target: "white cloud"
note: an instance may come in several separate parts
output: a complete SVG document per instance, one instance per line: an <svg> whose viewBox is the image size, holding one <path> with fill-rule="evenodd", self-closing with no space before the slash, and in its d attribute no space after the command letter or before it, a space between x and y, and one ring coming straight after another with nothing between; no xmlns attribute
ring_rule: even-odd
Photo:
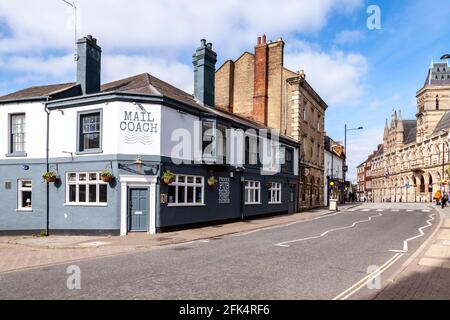
<svg viewBox="0 0 450 320"><path fill-rule="evenodd" d="M358 41L362 39L363 35L362 31L356 30L344 30L336 35L335 40L334 38L334 43L339 45L357 42Z"/></svg>
<svg viewBox="0 0 450 320"><path fill-rule="evenodd" d="M329 52L322 51L316 46L312 46L302 42L295 42L297 43L287 44L287 53L285 58L287 67L293 70L297 70L304 69L309 83L311 84L330 106L348 106L359 104L360 98L364 95L366 88L365 81L365 77L368 71L368 62L365 56L357 53L348 53L338 50L333 50Z"/></svg>
<svg viewBox="0 0 450 320"><path fill-rule="evenodd" d="M92 34L99 38L102 45L117 49L150 49L191 47L201 38L205 37L216 44L224 54L230 54L236 48L262 33L270 31L270 36L275 37L302 32L318 32L325 26L330 15L352 12L361 6L363 0L280 0L276 1L240 0L217 1L203 0L184 1L174 0L117 0L113 2L108 0L78 0L79 14L79 35ZM12 31L12 36L0 40L0 52L14 52L26 50L69 49L73 42L73 21L70 8L61 1L51 0L0 0L0 16Z"/></svg>
<svg viewBox="0 0 450 320"><path fill-rule="evenodd" d="M144 72L148 72L187 91L192 92L192 69L190 58L200 39L205 38L213 43L220 60L234 57L254 44L258 35L270 30L269 38L291 38L300 33L317 33L325 26L331 15L346 14L358 9L362 4L363 0L281 0L265 1L251 0L245 1L235 0L221 1L199 0L186 1L172 0L117 0L113 2L106 0L77 0L78 10L78 37L91 33L97 38L104 51L103 58L103 73L105 81L114 80L126 76ZM6 70L11 72L14 81L47 83L51 81L73 81L75 77L75 66L72 59L74 40L73 10L60 0L0 0L0 20L6 27L7 32L0 39L0 52L5 62Z"/></svg>

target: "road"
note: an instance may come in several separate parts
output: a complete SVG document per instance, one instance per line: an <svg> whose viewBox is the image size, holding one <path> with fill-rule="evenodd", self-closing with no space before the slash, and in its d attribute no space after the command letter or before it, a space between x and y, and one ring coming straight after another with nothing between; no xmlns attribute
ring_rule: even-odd
<svg viewBox="0 0 450 320"><path fill-rule="evenodd" d="M0 274L0 299L202 299L289 299L367 299L378 293L376 289L369 290L363 280L374 270L371 266L382 267L381 280L383 284L429 236L438 223L439 215L433 208L424 205L404 204L372 204L321 217L314 220L243 234L173 246L142 252L76 262L81 273L79 290L69 290L67 286L67 265L58 265L11 273Z"/></svg>

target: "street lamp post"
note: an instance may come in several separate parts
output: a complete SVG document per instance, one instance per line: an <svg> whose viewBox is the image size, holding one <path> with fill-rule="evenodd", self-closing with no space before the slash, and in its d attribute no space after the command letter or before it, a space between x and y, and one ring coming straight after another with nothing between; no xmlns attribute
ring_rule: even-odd
<svg viewBox="0 0 450 320"><path fill-rule="evenodd" d="M346 172L348 171L347 164L347 158L348 154L347 151L347 132L350 131L363 130L363 127L354 128L350 128L352 129L347 128L347 124L345 124L345 132L344 143L345 157L343 171L344 184L343 191L344 192L343 199L344 205L346 201L345 187L346 189Z"/></svg>
<svg viewBox="0 0 450 320"><path fill-rule="evenodd" d="M445 190L444 184L445 178L445 142L443 142L442 145L442 175L441 188L442 194ZM448 134L448 131L446 130L442 130L441 132L443 135Z"/></svg>

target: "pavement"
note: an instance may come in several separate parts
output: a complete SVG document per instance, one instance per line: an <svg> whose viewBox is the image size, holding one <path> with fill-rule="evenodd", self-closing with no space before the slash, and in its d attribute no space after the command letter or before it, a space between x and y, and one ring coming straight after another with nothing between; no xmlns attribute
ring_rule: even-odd
<svg viewBox="0 0 450 320"><path fill-rule="evenodd" d="M450 208L443 208L434 206L440 213L442 219L439 227L434 234L418 253L418 254L405 264L398 275L392 279L387 287L375 297L379 300L450 300Z"/></svg>
<svg viewBox="0 0 450 320"><path fill-rule="evenodd" d="M266 218L206 227L153 235L142 233L131 234L125 237L57 236L44 237L34 236L0 236L0 273L10 272L50 265L123 254L161 248L165 246L173 245L245 232L309 220L332 213L327 209L319 209L311 211L288 215L270 217ZM361 205L357 203L341 206L342 210Z"/></svg>
<svg viewBox="0 0 450 320"><path fill-rule="evenodd" d="M440 226L439 213L428 205L410 204L365 204L359 207L343 209L340 213L319 212L307 219L295 219L291 216L276 217L281 224L268 223L265 219L237 225L249 224L248 229L231 228L228 224L214 229L230 228L231 233L212 237L213 231L196 232L198 240L154 247L109 256L0 273L0 299L166 299L170 300L187 299L201 300L230 299L256 300L341 299L368 299L379 294L399 272L405 264ZM377 276L380 272L380 286L369 287L371 277ZM110 244L99 245L98 249L113 248L116 238L109 238ZM149 245L137 239L127 237L129 243ZM188 233L180 232L177 237L189 240ZM44 250L81 250L56 248ZM80 285L74 289L72 279ZM104 241L94 238L92 242ZM259 223L257 227L251 223Z"/></svg>

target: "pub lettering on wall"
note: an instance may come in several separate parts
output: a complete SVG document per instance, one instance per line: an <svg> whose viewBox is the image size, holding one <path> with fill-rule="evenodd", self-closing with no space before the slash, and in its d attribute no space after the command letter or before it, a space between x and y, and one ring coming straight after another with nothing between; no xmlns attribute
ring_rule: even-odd
<svg viewBox="0 0 450 320"><path fill-rule="evenodd" d="M120 123L120 130L125 133L124 139L125 143L130 144L136 144L151 145L153 141L153 134L157 134L159 130L159 124L155 120L151 112L143 111L124 111L123 119Z"/></svg>

